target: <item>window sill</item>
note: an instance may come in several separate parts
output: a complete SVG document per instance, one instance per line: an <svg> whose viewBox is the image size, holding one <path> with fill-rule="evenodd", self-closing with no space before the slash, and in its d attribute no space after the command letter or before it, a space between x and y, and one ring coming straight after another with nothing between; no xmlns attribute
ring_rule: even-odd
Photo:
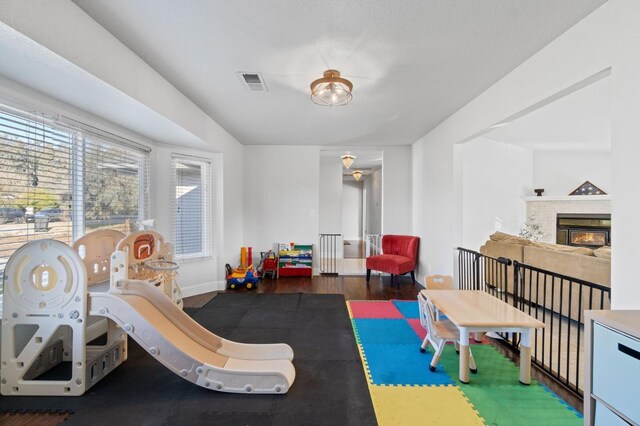
<svg viewBox="0 0 640 426"><path fill-rule="evenodd" d="M181 257L175 256L174 258L177 262L182 263L192 263L214 259L214 256L210 255L206 255L198 254L197 255L183 256L179 256Z"/></svg>

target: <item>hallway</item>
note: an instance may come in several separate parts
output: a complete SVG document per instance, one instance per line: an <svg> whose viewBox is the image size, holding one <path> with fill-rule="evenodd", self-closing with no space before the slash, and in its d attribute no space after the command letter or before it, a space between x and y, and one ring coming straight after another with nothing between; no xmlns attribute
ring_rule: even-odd
<svg viewBox="0 0 640 426"><path fill-rule="evenodd" d="M362 275L366 274L366 268L365 243L361 240L345 240L344 243L343 259L338 259L338 274L343 276L356 275Z"/></svg>
<svg viewBox="0 0 640 426"><path fill-rule="evenodd" d="M364 241L360 240L344 240L344 252L343 257L346 259L361 259L365 258L365 246Z"/></svg>

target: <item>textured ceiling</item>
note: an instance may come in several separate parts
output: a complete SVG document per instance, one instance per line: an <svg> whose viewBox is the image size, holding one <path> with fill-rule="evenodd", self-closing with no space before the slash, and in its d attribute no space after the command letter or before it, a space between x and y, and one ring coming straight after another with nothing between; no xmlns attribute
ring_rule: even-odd
<svg viewBox="0 0 640 426"><path fill-rule="evenodd" d="M148 63L234 136L244 144L341 145L402 145L411 144L607 0L407 0L385 1L358 0L298 1L289 0L187 1L159 0L73 0L87 13ZM354 83L353 101L345 107L329 108L314 105L309 98L309 83L328 68L338 69ZM269 88L268 92L250 92L240 82L237 71L260 72Z"/></svg>
<svg viewBox="0 0 640 426"><path fill-rule="evenodd" d="M486 133L483 137L497 141L524 147L535 150L578 151L611 151L611 83L609 78L604 78L503 126Z"/></svg>

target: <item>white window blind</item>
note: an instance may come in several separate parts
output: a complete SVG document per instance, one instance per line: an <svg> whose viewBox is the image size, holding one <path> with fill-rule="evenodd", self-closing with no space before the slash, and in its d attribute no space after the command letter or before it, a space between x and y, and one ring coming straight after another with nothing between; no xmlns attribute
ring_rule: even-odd
<svg viewBox="0 0 640 426"><path fill-rule="evenodd" d="M85 137L82 152L84 168L83 185L83 203L75 203L78 217L83 216L85 232L103 228L118 229L124 232L129 232L134 222L147 218L149 201L149 167L148 154L137 150L93 137Z"/></svg>
<svg viewBox="0 0 640 426"><path fill-rule="evenodd" d="M173 190L172 205L172 236L175 247L176 257L181 259L205 257L210 255L211 224L210 191L210 161L202 159L174 154L172 154L172 186Z"/></svg>
<svg viewBox="0 0 640 426"><path fill-rule="evenodd" d="M28 241L39 239L56 239L69 244L87 232L102 228L118 229L128 233L132 222L146 218L149 201L149 153L143 149L124 145L82 129L49 120L42 115L28 113L0 104L0 277L8 259L14 251Z"/></svg>

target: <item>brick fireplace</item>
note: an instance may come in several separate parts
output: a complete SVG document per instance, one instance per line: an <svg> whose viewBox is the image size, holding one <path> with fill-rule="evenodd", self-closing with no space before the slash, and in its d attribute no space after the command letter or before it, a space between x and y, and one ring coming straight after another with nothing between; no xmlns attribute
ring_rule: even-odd
<svg viewBox="0 0 640 426"><path fill-rule="evenodd" d="M558 243L558 215L591 215L604 216L608 215L610 229L610 216L611 212L610 199L610 195L586 195L582 196L555 196L525 197L526 209L526 217L535 217L535 222L540 225L540 229L545 234L541 241L552 243ZM573 232L574 239L583 237ZM609 237L610 242L610 232Z"/></svg>

